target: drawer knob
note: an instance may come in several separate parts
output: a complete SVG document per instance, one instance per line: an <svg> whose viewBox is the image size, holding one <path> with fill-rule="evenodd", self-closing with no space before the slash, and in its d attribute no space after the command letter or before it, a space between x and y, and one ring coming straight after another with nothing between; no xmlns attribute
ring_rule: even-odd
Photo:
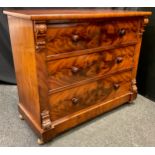
<svg viewBox="0 0 155 155"><path fill-rule="evenodd" d="M73 35L72 38L73 41L75 42L79 41L79 37L80 39L79 35Z"/></svg>
<svg viewBox="0 0 155 155"><path fill-rule="evenodd" d="M116 90L121 86L117 83L114 84L114 89Z"/></svg>
<svg viewBox="0 0 155 155"><path fill-rule="evenodd" d="M123 61L123 57L117 57L116 60L117 65L118 64L122 62Z"/></svg>
<svg viewBox="0 0 155 155"><path fill-rule="evenodd" d="M79 103L79 99L74 97L73 99L72 97L72 103L74 104L78 104Z"/></svg>
<svg viewBox="0 0 155 155"><path fill-rule="evenodd" d="M79 70L79 68L74 66L71 68L72 72L73 73L77 73Z"/></svg>
<svg viewBox="0 0 155 155"><path fill-rule="evenodd" d="M124 36L126 34L126 30L124 29L120 29L119 32L119 36Z"/></svg>

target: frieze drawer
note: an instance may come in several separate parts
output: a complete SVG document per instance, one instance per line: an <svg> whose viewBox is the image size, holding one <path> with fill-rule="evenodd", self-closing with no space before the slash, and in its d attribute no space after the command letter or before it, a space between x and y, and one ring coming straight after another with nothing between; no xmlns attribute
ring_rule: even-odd
<svg viewBox="0 0 155 155"><path fill-rule="evenodd" d="M93 48L112 46L121 44L125 43L136 42L137 40L137 35L139 27L139 22L136 20L131 20L133 19L129 20L123 20L117 21L117 20L102 22L81 23L69 24L53 24L47 25L46 37L46 41L47 55L52 55L64 53L89 49L95 49Z"/></svg>

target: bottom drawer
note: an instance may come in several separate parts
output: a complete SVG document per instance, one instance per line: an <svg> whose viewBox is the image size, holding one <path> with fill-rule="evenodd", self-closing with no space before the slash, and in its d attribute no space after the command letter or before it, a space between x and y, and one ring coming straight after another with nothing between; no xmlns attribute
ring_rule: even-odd
<svg viewBox="0 0 155 155"><path fill-rule="evenodd" d="M73 113L93 105L98 104L105 101L110 100L127 93L130 91L131 87L131 73L129 70L128 72L118 73L120 74L115 74L109 77L102 79L80 86L73 88L60 92L50 95L49 100L49 104L51 119L53 121L66 116Z"/></svg>

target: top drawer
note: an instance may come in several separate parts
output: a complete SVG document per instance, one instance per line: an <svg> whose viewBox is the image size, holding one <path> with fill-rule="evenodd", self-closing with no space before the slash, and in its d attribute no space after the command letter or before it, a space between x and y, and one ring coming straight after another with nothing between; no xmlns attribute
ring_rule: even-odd
<svg viewBox="0 0 155 155"><path fill-rule="evenodd" d="M64 53L81 50L87 49L91 49L99 47L105 47L113 45L118 45L124 43L129 43L137 40L138 22L138 21L132 19L130 20L124 20L110 21L106 21L82 23L57 24L52 24L48 23L47 26L46 43L47 51L47 55L50 55Z"/></svg>

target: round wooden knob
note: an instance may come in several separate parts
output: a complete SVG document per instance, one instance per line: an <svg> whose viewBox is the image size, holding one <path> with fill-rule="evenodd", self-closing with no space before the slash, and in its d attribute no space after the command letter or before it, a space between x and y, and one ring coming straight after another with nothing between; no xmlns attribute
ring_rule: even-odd
<svg viewBox="0 0 155 155"><path fill-rule="evenodd" d="M117 57L116 60L117 65L118 64L122 62L123 61L123 57Z"/></svg>
<svg viewBox="0 0 155 155"><path fill-rule="evenodd" d="M73 73L77 73L79 70L79 68L74 66L71 68L72 72Z"/></svg>
<svg viewBox="0 0 155 155"><path fill-rule="evenodd" d="M114 85L114 89L116 90L121 86L119 84L115 83Z"/></svg>
<svg viewBox="0 0 155 155"><path fill-rule="evenodd" d="M78 41L80 37L78 36L80 35L73 35L72 38L73 41L76 42Z"/></svg>
<svg viewBox="0 0 155 155"><path fill-rule="evenodd" d="M74 104L78 104L79 103L79 99L74 97L73 99L72 97L72 103Z"/></svg>
<svg viewBox="0 0 155 155"><path fill-rule="evenodd" d="M126 34L126 30L124 29L120 29L119 32L119 36L122 36Z"/></svg>

